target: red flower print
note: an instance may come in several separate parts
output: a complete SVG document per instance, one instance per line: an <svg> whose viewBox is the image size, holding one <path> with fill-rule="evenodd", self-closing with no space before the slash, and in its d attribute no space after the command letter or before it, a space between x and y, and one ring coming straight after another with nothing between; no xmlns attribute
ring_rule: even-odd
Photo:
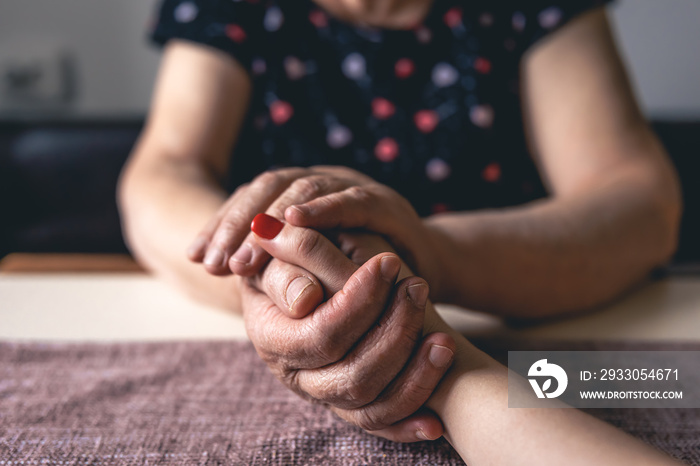
<svg viewBox="0 0 700 466"><path fill-rule="evenodd" d="M236 43L240 43L244 42L247 38L247 34L239 25L235 24L230 24L226 26L225 32L226 36Z"/></svg>
<svg viewBox="0 0 700 466"><path fill-rule="evenodd" d="M324 28L328 26L328 19L325 13L319 10L312 10L309 14L309 20L315 27L320 28Z"/></svg>
<svg viewBox="0 0 700 466"><path fill-rule="evenodd" d="M474 62L474 68L477 72L483 74L487 74L491 72L492 66L491 62L489 60L482 57L478 57Z"/></svg>
<svg viewBox="0 0 700 466"><path fill-rule="evenodd" d="M432 110L422 110L417 112L414 116L414 122L418 129L422 132L427 134L433 131L438 124L440 119L436 111Z"/></svg>
<svg viewBox="0 0 700 466"><path fill-rule="evenodd" d="M443 16L443 20L448 27L453 28L458 26L462 21L462 16L463 12L461 8L457 7L453 7L448 10Z"/></svg>
<svg viewBox="0 0 700 466"><path fill-rule="evenodd" d="M451 211L451 209L448 204L442 203L436 203L431 206L431 210L433 214L436 214L443 213Z"/></svg>
<svg viewBox="0 0 700 466"><path fill-rule="evenodd" d="M482 177L486 182L494 183L498 182L501 178L502 173L500 164L493 162L486 166L482 172Z"/></svg>
<svg viewBox="0 0 700 466"><path fill-rule="evenodd" d="M372 112L375 118L383 120L389 118L394 115L395 111L395 107L393 103L386 99L381 97L377 97L372 100Z"/></svg>
<svg viewBox="0 0 700 466"><path fill-rule="evenodd" d="M400 79L405 79L411 76L415 71L415 66L414 62L410 59L406 58L403 58L398 60L395 64L395 72L396 76Z"/></svg>
<svg viewBox="0 0 700 466"><path fill-rule="evenodd" d="M393 138L387 137L380 140L375 147L375 154L376 158L383 162L391 162L398 157L398 151L399 151L397 142Z"/></svg>
<svg viewBox="0 0 700 466"><path fill-rule="evenodd" d="M292 106L288 102L277 100L270 105L270 116L273 122L278 125L281 125L285 123L293 116L294 110Z"/></svg>

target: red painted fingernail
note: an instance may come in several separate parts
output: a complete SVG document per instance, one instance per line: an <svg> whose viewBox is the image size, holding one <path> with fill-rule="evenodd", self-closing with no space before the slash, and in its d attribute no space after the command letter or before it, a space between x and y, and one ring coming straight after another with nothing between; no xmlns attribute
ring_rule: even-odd
<svg viewBox="0 0 700 466"><path fill-rule="evenodd" d="M282 229L284 225L281 221L271 216L264 213L261 213L255 216L251 224L251 230L260 237L270 240L276 237Z"/></svg>

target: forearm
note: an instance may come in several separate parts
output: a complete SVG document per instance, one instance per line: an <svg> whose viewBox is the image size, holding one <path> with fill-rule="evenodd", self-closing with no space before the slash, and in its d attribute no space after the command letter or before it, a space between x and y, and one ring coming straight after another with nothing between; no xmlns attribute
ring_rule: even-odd
<svg viewBox="0 0 700 466"><path fill-rule="evenodd" d="M553 198L510 209L443 215L426 219L443 272L441 299L473 308L516 317L538 317L585 309L609 300L647 275L652 268L666 262L675 249L679 215L677 193L658 195L661 190L634 173L622 173L591 185L585 193Z"/></svg>
<svg viewBox="0 0 700 466"><path fill-rule="evenodd" d="M628 464L651 465L675 464L670 458L615 428L578 410L570 408L529 409L508 407L508 374L507 369L476 348L461 336L442 323L436 325L433 317L429 331L448 331L458 344L454 364L427 404L441 419L445 428L445 436L467 464L540 465L609 465ZM523 388L530 390L529 385L523 380Z"/></svg>
<svg viewBox="0 0 700 466"><path fill-rule="evenodd" d="M121 177L118 196L125 238L133 254L147 268L197 299L214 306L240 312L237 288L236 277L218 277L208 274L201 265L191 263L184 252L200 230L216 213L226 199L226 195L207 171L193 163L176 159L144 160L137 155L139 150L159 150L155 148L143 147L138 149L125 169Z"/></svg>

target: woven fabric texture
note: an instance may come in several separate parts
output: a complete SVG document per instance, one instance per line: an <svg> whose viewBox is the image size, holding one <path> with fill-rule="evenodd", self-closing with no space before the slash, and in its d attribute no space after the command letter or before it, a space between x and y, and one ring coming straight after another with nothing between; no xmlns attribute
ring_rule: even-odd
<svg viewBox="0 0 700 466"><path fill-rule="evenodd" d="M0 343L0 465L94 465L214 465L218 464L277 465L285 464L402 465L454 465L463 463L446 441L400 444L373 437L343 422L323 407L307 403L283 387L268 371L248 342L175 342L167 343L55 344L23 343ZM700 410L637 410L593 410L593 414L691 464L700 464Z"/></svg>

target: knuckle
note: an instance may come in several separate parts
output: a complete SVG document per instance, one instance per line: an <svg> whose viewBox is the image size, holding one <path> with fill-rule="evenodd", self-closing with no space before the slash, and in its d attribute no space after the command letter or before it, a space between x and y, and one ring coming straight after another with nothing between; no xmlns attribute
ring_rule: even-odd
<svg viewBox="0 0 700 466"><path fill-rule="evenodd" d="M283 370L290 370L296 367L294 363L296 354L290 342L294 340L294 335L290 335L287 329L279 324L275 317L278 313L275 303L267 303L254 311L245 313L244 320L247 333L259 357L275 372Z"/></svg>
<svg viewBox="0 0 700 466"><path fill-rule="evenodd" d="M338 361L343 357L344 353L339 345L335 344L335 339L333 335L325 332L319 332L315 334L313 347L316 357L327 364L330 364Z"/></svg>
<svg viewBox="0 0 700 466"><path fill-rule="evenodd" d="M402 404L403 406L420 405L428 399L435 385L434 381L430 378L423 377L411 383L406 384L403 391L402 397L404 401Z"/></svg>
<svg viewBox="0 0 700 466"><path fill-rule="evenodd" d="M388 427L388 424L382 420L377 410L368 407L366 408L362 408L356 411L355 424L362 429L366 431L376 431Z"/></svg>
<svg viewBox="0 0 700 466"><path fill-rule="evenodd" d="M302 387L306 393L307 393L315 400L322 403L326 403L332 406L338 405L339 396L338 395L338 379L324 371L323 373L317 375L313 380L313 385L308 387Z"/></svg>
<svg viewBox="0 0 700 466"><path fill-rule="evenodd" d="M296 250L297 254L304 256L308 256L312 255L317 251L321 244L321 234L314 230L307 229L298 239L296 246Z"/></svg>
<svg viewBox="0 0 700 466"><path fill-rule="evenodd" d="M329 371L317 370L307 372L307 376L302 379L295 375L294 379L288 381L291 388L299 393L303 393L305 397L319 403L326 403L332 405L337 398L336 394L337 392L335 388L338 385L328 372Z"/></svg>
<svg viewBox="0 0 700 466"><path fill-rule="evenodd" d="M397 323L398 328L396 331L400 339L400 343L402 343L408 347L415 348L419 343L423 329L423 312L416 312L412 310L406 310L406 321Z"/></svg>
<svg viewBox="0 0 700 466"><path fill-rule="evenodd" d="M283 178L283 174L278 171L265 171L259 175L252 181L251 185L260 186L264 188L271 186L277 186L282 183Z"/></svg>
<svg viewBox="0 0 700 466"><path fill-rule="evenodd" d="M245 193L248 189L251 183L247 182L236 187L231 196L231 198L235 196L235 197L239 197L245 194Z"/></svg>
<svg viewBox="0 0 700 466"><path fill-rule="evenodd" d="M352 186L346 190L347 194L352 198L364 205L370 205L374 199L374 195L368 190L364 187L355 185L356 186Z"/></svg>
<svg viewBox="0 0 700 466"><path fill-rule="evenodd" d="M306 398L310 398L308 393L305 392L301 387L299 380L299 371L295 369L281 369L279 375L279 379L282 383L293 391L305 397Z"/></svg>
<svg viewBox="0 0 700 466"><path fill-rule="evenodd" d="M245 215L241 210L233 208L228 211L223 218L221 222L221 226L231 228L231 229L238 228L245 224L249 222L248 218Z"/></svg>
<svg viewBox="0 0 700 466"><path fill-rule="evenodd" d="M293 192L297 197L300 196L304 198L316 198L324 189L323 177L317 176L310 176L308 177L300 178L294 181L291 186Z"/></svg>
<svg viewBox="0 0 700 466"><path fill-rule="evenodd" d="M211 243L229 252L233 252L239 244L235 241L238 229L242 223L240 219L224 219L220 224L214 233L211 239Z"/></svg>
<svg viewBox="0 0 700 466"><path fill-rule="evenodd" d="M371 388L357 380L351 378L346 381L343 392L340 397L348 409L355 409L367 405L373 401L376 397Z"/></svg>
<svg viewBox="0 0 700 466"><path fill-rule="evenodd" d="M343 409L357 409L369 405L376 399L382 388L370 383L369 377L362 377L362 371L351 371L353 366L344 364L325 367L318 370L312 384L308 387L308 391L318 400Z"/></svg>

